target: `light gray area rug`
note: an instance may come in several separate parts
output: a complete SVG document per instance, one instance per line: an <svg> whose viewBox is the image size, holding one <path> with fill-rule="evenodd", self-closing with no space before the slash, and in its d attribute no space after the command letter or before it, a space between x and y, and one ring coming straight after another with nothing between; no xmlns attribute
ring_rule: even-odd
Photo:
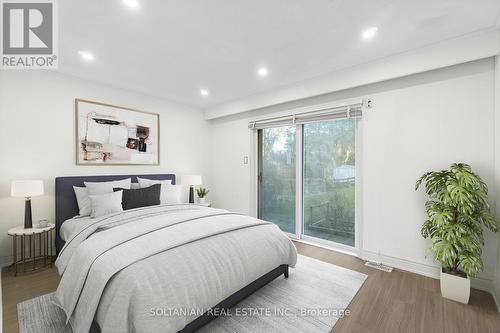
<svg viewBox="0 0 500 333"><path fill-rule="evenodd" d="M304 256L299 256L297 267L290 270L289 280L279 277L252 295L230 310L226 315L213 321L201 329L201 333L228 332L248 333L259 332L294 332L325 333L330 332L368 276L364 274L333 265ZM50 302L54 294L48 294L17 304L20 333L71 333L70 327L65 325L64 312Z"/></svg>

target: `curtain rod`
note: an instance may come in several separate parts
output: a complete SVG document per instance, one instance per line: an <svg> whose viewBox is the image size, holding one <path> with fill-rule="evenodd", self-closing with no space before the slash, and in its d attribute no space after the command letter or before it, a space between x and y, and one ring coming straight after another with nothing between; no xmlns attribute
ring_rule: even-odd
<svg viewBox="0 0 500 333"><path fill-rule="evenodd" d="M307 110L293 113L286 115L266 118L255 120L249 122L249 128L254 129L257 123L262 124L273 122L292 120L292 123L295 124L296 118L300 118L305 115L312 116L320 116L323 114L328 114L342 111L346 109L346 118L351 118L350 111L362 111L363 107L371 108L371 100L363 100L356 103L337 105L330 106L328 105L320 105L309 107L305 107L310 110Z"/></svg>

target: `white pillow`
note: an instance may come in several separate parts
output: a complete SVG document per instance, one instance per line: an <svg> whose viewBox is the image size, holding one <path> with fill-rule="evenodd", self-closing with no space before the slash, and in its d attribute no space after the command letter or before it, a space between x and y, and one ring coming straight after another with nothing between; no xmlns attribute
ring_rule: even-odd
<svg viewBox="0 0 500 333"><path fill-rule="evenodd" d="M86 187L79 187L73 186L79 209L79 215L82 216L89 216L91 213L91 203L90 199L88 195L88 191Z"/></svg>
<svg viewBox="0 0 500 333"><path fill-rule="evenodd" d="M141 188L139 183L135 182L132 182L131 185L130 189L139 189Z"/></svg>
<svg viewBox="0 0 500 333"><path fill-rule="evenodd" d="M95 218L117 212L123 212L122 201L122 197L123 191L118 191L116 192L94 195L89 196L91 203L92 207L91 212L91 218Z"/></svg>
<svg viewBox="0 0 500 333"><path fill-rule="evenodd" d="M109 193L113 192L113 188L117 188L130 189L131 187L131 178L123 179L124 180L105 182L84 182L90 196L91 195Z"/></svg>
<svg viewBox="0 0 500 333"><path fill-rule="evenodd" d="M160 184L166 184L171 185L172 180L155 180L137 177L140 187L143 188L149 187L153 185Z"/></svg>
<svg viewBox="0 0 500 333"><path fill-rule="evenodd" d="M179 185L171 185L171 180L153 180L141 178L138 177L139 185L140 183L141 188L151 187L152 185L161 184L160 200L160 204L164 205L167 204L182 204L182 187Z"/></svg>
<svg viewBox="0 0 500 333"><path fill-rule="evenodd" d="M182 186L180 185L174 185L162 184L161 186L160 199L160 204L179 204L183 203L182 200Z"/></svg>

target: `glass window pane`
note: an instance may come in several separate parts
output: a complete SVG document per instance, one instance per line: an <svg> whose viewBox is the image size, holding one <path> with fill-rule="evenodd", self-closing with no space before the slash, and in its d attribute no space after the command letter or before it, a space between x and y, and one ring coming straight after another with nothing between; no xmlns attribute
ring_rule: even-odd
<svg viewBox="0 0 500 333"><path fill-rule="evenodd" d="M354 233L355 217L355 132L356 124L354 119L343 119L305 124L303 128L303 208L303 231L305 235L311 236L351 246L355 245Z"/></svg>
<svg viewBox="0 0 500 333"><path fill-rule="evenodd" d="M295 178L296 169L295 162L296 158L295 149L295 127L289 126L280 127L259 130L259 218L268 221L276 223L283 231L295 234Z"/></svg>

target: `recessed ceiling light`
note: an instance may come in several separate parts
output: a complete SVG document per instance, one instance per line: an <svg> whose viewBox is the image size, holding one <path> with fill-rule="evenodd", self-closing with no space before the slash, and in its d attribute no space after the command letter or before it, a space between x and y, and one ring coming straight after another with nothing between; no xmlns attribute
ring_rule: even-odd
<svg viewBox="0 0 500 333"><path fill-rule="evenodd" d="M370 27L362 32L362 38L366 40L371 39L377 34L378 28L376 27Z"/></svg>
<svg viewBox="0 0 500 333"><path fill-rule="evenodd" d="M259 68L257 72L260 77L266 77L268 74L268 69L264 67L260 67L262 68Z"/></svg>
<svg viewBox="0 0 500 333"><path fill-rule="evenodd" d="M125 5L130 8L135 9L139 7L139 1L137 0L123 0L124 5Z"/></svg>
<svg viewBox="0 0 500 333"><path fill-rule="evenodd" d="M87 51L81 51L83 50L79 51L78 52L80 56L81 56L83 60L90 62L95 60L95 58L93 54Z"/></svg>
<svg viewBox="0 0 500 333"><path fill-rule="evenodd" d="M202 89L201 88L200 93L202 96L207 96L209 95L209 91L206 89Z"/></svg>

